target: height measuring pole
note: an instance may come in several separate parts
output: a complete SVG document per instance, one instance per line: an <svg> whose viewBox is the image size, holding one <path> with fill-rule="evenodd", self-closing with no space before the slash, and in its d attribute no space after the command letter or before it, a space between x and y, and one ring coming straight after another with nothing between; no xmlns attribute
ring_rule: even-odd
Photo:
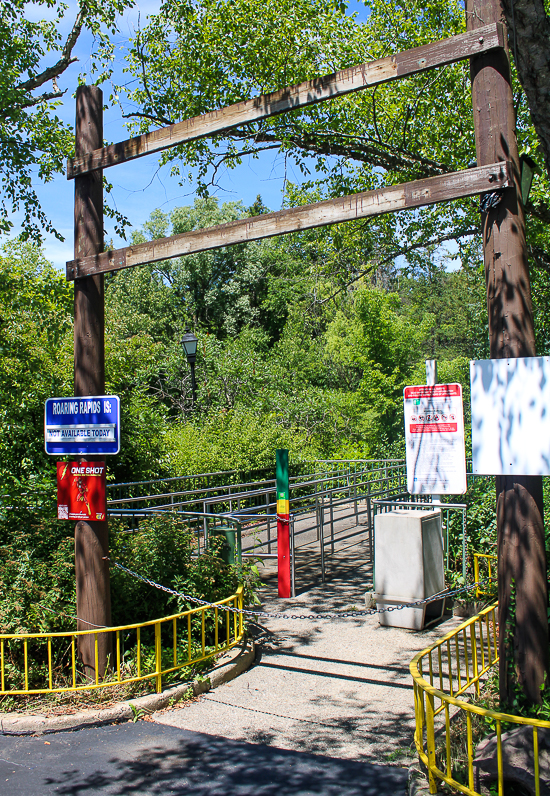
<svg viewBox="0 0 550 796"><path fill-rule="evenodd" d="M491 359L535 356L535 345L523 207L521 201L519 161L515 131L515 120L507 52L500 48L471 59L472 94L477 158L477 166L498 161L512 161L516 186L482 198L482 225ZM499 663L500 695L503 702L511 702L513 685L509 677L510 668L518 673L519 681L527 696L534 704L541 701L540 687L548 667L548 635L546 563L544 536L542 477L516 475L496 477L498 543ZM474 30L488 23L504 21L499 0L466 0L467 30Z"/></svg>
<svg viewBox="0 0 550 796"><path fill-rule="evenodd" d="M110 583L108 561L108 523L79 521L75 528L75 560L77 623L78 630L90 630L111 625ZM75 280L74 299L74 396L101 395L105 393L104 352L104 298L103 275L95 275ZM103 251L103 177L101 169L75 178L74 241L75 259L97 254ZM103 92L95 86L78 86L76 97L75 153L79 156L103 146ZM94 636L78 636L78 651L87 675L95 679L96 671L96 653ZM104 674L111 649L110 633L98 633L97 638L97 674L100 679Z"/></svg>
<svg viewBox="0 0 550 796"><path fill-rule="evenodd" d="M277 541L278 563L278 596L284 598L290 598L291 594L290 547L290 523L289 500L289 451L285 449L276 449L276 487L277 509Z"/></svg>

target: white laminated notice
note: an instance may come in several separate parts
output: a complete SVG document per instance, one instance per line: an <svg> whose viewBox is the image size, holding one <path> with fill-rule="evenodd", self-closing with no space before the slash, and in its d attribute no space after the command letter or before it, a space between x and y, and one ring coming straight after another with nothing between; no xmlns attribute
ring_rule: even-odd
<svg viewBox="0 0 550 796"><path fill-rule="evenodd" d="M406 450L407 488L410 494L463 494L467 489L462 394L461 384L437 384L431 385L407 386L404 390L404 411Z"/></svg>
<svg viewBox="0 0 550 796"><path fill-rule="evenodd" d="M504 475L550 475L550 356L476 361L470 362L471 388L473 472L477 474Z"/></svg>

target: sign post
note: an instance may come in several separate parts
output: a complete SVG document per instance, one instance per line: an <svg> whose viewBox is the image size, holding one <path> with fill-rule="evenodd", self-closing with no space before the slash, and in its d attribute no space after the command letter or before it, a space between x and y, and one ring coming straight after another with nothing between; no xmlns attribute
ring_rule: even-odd
<svg viewBox="0 0 550 796"><path fill-rule="evenodd" d="M434 360L426 360L425 364L426 366L426 384L432 386L437 384L437 360L433 359ZM433 504L441 504L440 494L432 494L431 498Z"/></svg>
<svg viewBox="0 0 550 796"><path fill-rule="evenodd" d="M290 598L291 594L290 542L289 477L288 469L289 459L289 451L285 449L276 449L276 482L277 504L277 540L278 562L278 596L284 598Z"/></svg>
<svg viewBox="0 0 550 796"><path fill-rule="evenodd" d="M536 355L524 213L522 204L519 161L515 127L515 114L508 56L505 46L471 58L471 72L477 166L499 161L512 161L515 184L500 191L491 190L481 198L481 221L488 308L490 352L491 359L506 359ZM501 703L511 703L514 697L514 679L518 682L530 702L541 703L541 687L550 671L548 616L548 590L546 566L542 478L538 475L515 474L496 476L498 547L498 585L499 623L502 628L512 625L513 643L508 632L499 634L499 683ZM485 25L505 22L500 0L466 0L467 31L473 31Z"/></svg>
<svg viewBox="0 0 550 796"><path fill-rule="evenodd" d="M111 617L108 529L107 521L78 520L75 527L75 558L77 630L87 630L112 624ZM75 279L74 302L74 392L77 397L101 396L105 391L104 342L104 286L102 273ZM103 207L103 173L100 168L75 178L74 235L74 259L97 255L104 250ZM83 156L103 145L103 93L97 86L81 85L76 90L75 156ZM103 678L112 650L111 633L102 633L97 635L97 659L93 635L78 636L78 652L87 676Z"/></svg>

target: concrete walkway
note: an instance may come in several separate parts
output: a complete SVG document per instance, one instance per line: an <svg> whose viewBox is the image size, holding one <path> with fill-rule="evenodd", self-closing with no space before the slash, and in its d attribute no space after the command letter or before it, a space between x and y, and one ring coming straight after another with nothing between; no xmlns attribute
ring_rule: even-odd
<svg viewBox="0 0 550 796"><path fill-rule="evenodd" d="M411 679L407 667L414 654L459 621L454 619L425 634L378 627L377 617L346 619L271 619L251 627L260 647L254 667L235 680L181 707L159 712L150 720L36 737L0 737L0 792L16 796L77 796L139 794L151 796L406 796L407 767L413 758L412 748L414 721ZM315 544L299 552L297 570L297 599L285 601L277 600L274 563L264 569L264 609L274 612L315 613L363 607L363 594L372 581L366 540L359 547L345 550L345 542L337 546L337 552L327 558L327 583L321 584L319 551Z"/></svg>
<svg viewBox="0 0 550 796"><path fill-rule="evenodd" d="M154 721L180 728L284 749L380 764L409 765L414 757L413 748L414 715L412 683L408 667L413 655L458 623L452 619L432 630L421 633L380 627L376 615L365 618L334 620L302 620L270 619L252 628L260 648L254 666L236 680L180 708L155 715ZM319 561L313 553L301 552L297 569L297 584L302 593L293 600L283 601L274 597L275 573L272 565L265 571L264 610L293 613L320 612L364 607L364 592L371 582L371 572L367 560L368 545L337 553L327 559L327 583L319 583Z"/></svg>

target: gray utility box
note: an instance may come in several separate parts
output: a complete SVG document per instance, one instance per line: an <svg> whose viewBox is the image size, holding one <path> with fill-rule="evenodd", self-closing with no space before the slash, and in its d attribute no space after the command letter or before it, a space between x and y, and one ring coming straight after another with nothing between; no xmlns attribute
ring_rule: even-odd
<svg viewBox="0 0 550 796"><path fill-rule="evenodd" d="M407 510L403 509L375 515L375 600L379 609L414 602L443 591L445 587L441 511ZM441 599L425 605L378 613L380 625L418 630L422 629L427 622L440 617L443 613L445 600Z"/></svg>

